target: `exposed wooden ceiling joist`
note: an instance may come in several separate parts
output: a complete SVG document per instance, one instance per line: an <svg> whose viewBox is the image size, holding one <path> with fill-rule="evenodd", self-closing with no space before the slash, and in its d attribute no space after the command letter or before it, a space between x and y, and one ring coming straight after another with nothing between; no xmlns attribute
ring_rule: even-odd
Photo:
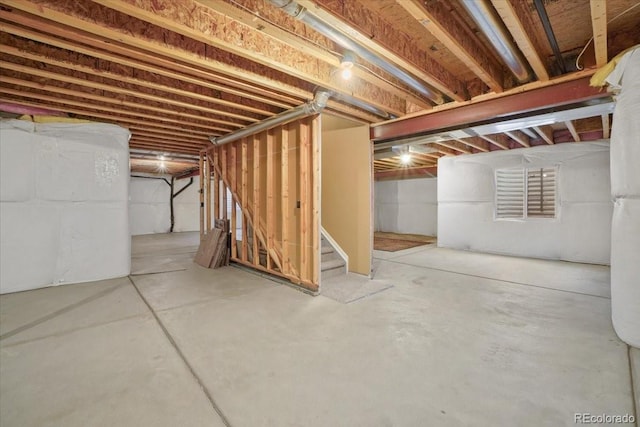
<svg viewBox="0 0 640 427"><path fill-rule="evenodd" d="M322 42L309 40L309 29L300 30L301 24L296 25L295 20L281 12L263 0L243 0L233 5L221 0L194 0L204 5L263 34L268 35L287 44L297 50L305 52L337 69L340 64L340 55L329 40ZM418 95L414 94L406 88L401 88L402 83L393 81L394 77L388 76L382 77L356 66L352 69L354 77L367 81L409 102L419 105L423 108L430 108L431 104Z"/></svg>
<svg viewBox="0 0 640 427"><path fill-rule="evenodd" d="M423 0L398 0L398 4L404 8L474 72L493 92L503 92L504 76L500 67L492 58L485 54L484 49L480 46L478 41L470 36L454 17L451 9L447 10L442 2L430 2L427 6Z"/></svg>
<svg viewBox="0 0 640 427"><path fill-rule="evenodd" d="M469 137L471 138L458 139L456 138L455 140L470 147L474 148L482 152L486 152L490 151L489 143L481 138L477 137Z"/></svg>
<svg viewBox="0 0 640 427"><path fill-rule="evenodd" d="M102 38L76 31L72 40L67 40L60 37L68 37L71 30L59 25L43 21L39 18L24 14L0 10L0 19L6 19L28 27L44 31L49 34L41 33L0 21L0 31L45 44L111 62L151 73L218 91L223 96L234 96L234 105L260 105L265 104L287 109L301 102L300 99L288 97L253 86L234 81L175 61L165 59L130 48L107 42ZM97 44L110 50L106 51L96 48ZM246 100L257 101L256 104L248 104ZM152 61L154 65L147 63L142 60Z"/></svg>
<svg viewBox="0 0 640 427"><path fill-rule="evenodd" d="M506 135L519 144L523 147L527 148L531 146L530 143L530 137L524 133L518 130L513 130L515 131L508 131L504 132Z"/></svg>
<svg viewBox="0 0 640 427"><path fill-rule="evenodd" d="M574 142L580 142L581 140L580 136L579 135L573 122L574 121L567 121L565 122L564 122L571 134L574 140Z"/></svg>
<svg viewBox="0 0 640 427"><path fill-rule="evenodd" d="M143 121L145 125L151 125L169 129L185 131L209 135L216 135L216 132L192 123L186 123L183 121L168 117L164 117L160 122L158 116L148 115L133 111L127 111L94 105L88 106L86 102L79 102L66 99L62 101L56 98L36 93L23 92L7 88L0 86L0 93L14 95L16 98L4 98L9 102L18 102L26 106L40 108L45 108L56 111L60 111L85 118L105 120L114 123L128 124L139 124ZM35 101L29 101L19 98L33 99ZM104 114L99 111L102 111L113 114ZM167 123L173 123L173 125Z"/></svg>
<svg viewBox="0 0 640 427"><path fill-rule="evenodd" d="M468 99L466 85L452 73L445 69L442 65L430 58L423 48L415 44L410 37L406 37L386 22L382 16L366 8L357 1L349 2L348 7L342 7L342 3L328 0L300 0L299 3L320 17L326 20L335 21L336 28L350 35L355 40L375 53L395 63L413 75L431 85L456 101L461 101Z"/></svg>
<svg viewBox="0 0 640 427"><path fill-rule="evenodd" d="M547 144L552 145L554 144L553 129L551 126L536 126L532 128L536 131L536 132Z"/></svg>
<svg viewBox="0 0 640 427"><path fill-rule="evenodd" d="M109 0L91 0L95 3L198 41L269 67L304 81L341 93L347 94L383 110L398 115L404 114L406 107L403 100L384 91L369 82L360 80L356 82L347 90L336 77L335 68L304 51L298 51L280 40L254 32L248 33L245 24L235 21L213 9L192 1L175 2L170 0L156 0L152 3L138 0L123 0L116 2ZM246 34L252 34L249 39ZM271 55L265 56L268 51Z"/></svg>
<svg viewBox="0 0 640 427"><path fill-rule="evenodd" d="M608 62L607 41L607 2L602 0L590 0L591 19L593 32L593 40L595 52L596 64L598 68L602 67Z"/></svg>
<svg viewBox="0 0 640 427"><path fill-rule="evenodd" d="M105 23L96 20L100 15L92 15L91 5L85 4L87 0L71 3L59 3L42 0L31 1L23 0L3 0L0 2L11 9L11 15L18 11L26 12L68 27L65 37L72 40L78 32L92 34L95 38L95 47L110 51L111 45L124 46L139 51L138 56L144 55L151 64L164 63L168 60L187 65L204 73L211 72L221 76L221 80L269 96L275 96L279 93L302 100L311 99L313 95L311 91L304 88L300 81L296 82L291 78L276 79L274 73L265 69L260 73L253 71L256 67L249 64L232 65L214 58L215 52L205 49L205 44L176 38L176 34L165 29L155 28L151 31L147 26L137 26L145 30L144 34L132 34L127 27L119 27L113 20L117 18L122 21L124 17L105 16L112 21ZM373 115L335 101L329 101L328 107L342 113L374 122L381 120ZM267 88L267 91L260 91L260 87ZM184 44L185 48L180 48L176 46ZM103 6L93 4L94 8ZM187 45L193 50L186 50ZM104 9L100 14L105 15Z"/></svg>
<svg viewBox="0 0 640 427"><path fill-rule="evenodd" d="M155 107L127 101L108 96L94 95L90 93L67 89L43 83L39 83L8 77L4 75L0 77L0 83L9 84L17 87L34 89L40 91L45 91L57 95L58 97L44 94L40 92L22 92L5 87L6 93L10 93L18 96L22 95L45 101L60 102L81 107L87 105L86 100L98 101L101 105L93 105L92 107L116 113L120 111L124 113L129 112L137 115L141 118L153 119L157 116L146 114L141 114L140 111L144 110L160 114L160 117L166 118L172 116L177 116L180 120L174 122L187 126L191 124L190 119L200 120L203 117L172 110ZM229 131L228 129L215 126L207 127L212 132L220 133ZM137 110L135 111L121 108L126 107ZM112 105L115 107L102 107L107 105Z"/></svg>
<svg viewBox="0 0 640 427"><path fill-rule="evenodd" d="M508 140L507 136L502 134L497 134L495 135L486 135L478 136L482 139L490 143L503 150L507 150L509 149Z"/></svg>
<svg viewBox="0 0 640 427"><path fill-rule="evenodd" d="M491 2L512 35L516 43L531 66L539 80L549 80L549 74L546 66L541 54L540 42L536 39L536 33L528 2L514 0L491 0Z"/></svg>
<svg viewBox="0 0 640 427"><path fill-rule="evenodd" d="M442 141L435 144L464 154L471 154L472 152L468 147L467 149L466 145L453 140L451 141ZM452 154L456 154L455 152Z"/></svg>

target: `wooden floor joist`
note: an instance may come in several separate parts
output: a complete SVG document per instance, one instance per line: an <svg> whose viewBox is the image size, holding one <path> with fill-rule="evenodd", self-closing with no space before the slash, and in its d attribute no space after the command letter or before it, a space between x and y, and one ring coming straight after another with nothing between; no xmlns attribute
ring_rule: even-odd
<svg viewBox="0 0 640 427"><path fill-rule="evenodd" d="M206 76L207 71L215 73L219 81L237 87L253 91L260 94L277 98L278 94L303 100L311 99L313 95L310 91L284 81L277 80L267 75L255 73L234 65L228 64L202 54L170 47L164 42L140 35L132 35L123 29L94 21L87 14L86 5L49 3L41 4L26 0L2 0L2 3L11 8L12 14L17 12L30 14L66 25L67 29L60 36L73 39L80 33L91 34L94 39L92 46L98 49L110 51L113 45L124 46L137 52L133 57L146 57L151 64L171 62L182 65L187 65L191 69L198 70L196 77ZM373 122L380 121L379 117L350 106L330 100L327 107L340 113Z"/></svg>

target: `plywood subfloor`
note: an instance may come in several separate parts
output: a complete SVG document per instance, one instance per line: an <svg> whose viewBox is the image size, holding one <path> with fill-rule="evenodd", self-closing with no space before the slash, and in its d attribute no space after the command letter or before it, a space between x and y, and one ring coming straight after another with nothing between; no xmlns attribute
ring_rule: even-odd
<svg viewBox="0 0 640 427"><path fill-rule="evenodd" d="M390 252L394 252L415 247L434 243L437 241L436 237L416 234L405 234L386 232L374 232L374 250L378 250Z"/></svg>

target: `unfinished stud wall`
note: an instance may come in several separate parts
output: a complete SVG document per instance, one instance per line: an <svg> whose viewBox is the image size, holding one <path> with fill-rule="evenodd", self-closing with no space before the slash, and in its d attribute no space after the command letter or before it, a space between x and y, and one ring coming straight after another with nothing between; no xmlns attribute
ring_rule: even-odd
<svg viewBox="0 0 640 427"><path fill-rule="evenodd" d="M367 275L371 274L372 240L372 194L371 145L367 125L350 128L322 132L322 226L349 256L349 270L356 273Z"/></svg>
<svg viewBox="0 0 640 427"><path fill-rule="evenodd" d="M438 246L459 249L529 257L601 264L609 264L612 209L609 172L609 142L599 142L569 143L469 156L443 157L438 161ZM557 184L558 214L557 219L503 220L494 220L495 194L495 170L499 168L526 167L543 167L558 166Z"/></svg>
<svg viewBox="0 0 640 427"><path fill-rule="evenodd" d="M436 236L437 232L437 178L419 178L401 180L375 181L375 231L400 233L417 234Z"/></svg>
<svg viewBox="0 0 640 427"><path fill-rule="evenodd" d="M319 178L320 146L319 116L305 118L219 147L211 148L201 156L202 185L201 235L211 229L212 219L217 218L229 219L232 236L231 259L242 264L283 277L312 291L318 290L319 280ZM219 197L229 189L234 202L229 210L226 197ZM243 214L239 225L236 204ZM213 174L212 181L206 180L210 170Z"/></svg>
<svg viewBox="0 0 640 427"><path fill-rule="evenodd" d="M91 123L82 124L56 123L45 124L12 120L0 122L0 186L0 223L1 237L0 260L0 294L56 285L99 280L129 275L130 270L130 241L128 211L129 162L128 142L129 131L114 125Z"/></svg>

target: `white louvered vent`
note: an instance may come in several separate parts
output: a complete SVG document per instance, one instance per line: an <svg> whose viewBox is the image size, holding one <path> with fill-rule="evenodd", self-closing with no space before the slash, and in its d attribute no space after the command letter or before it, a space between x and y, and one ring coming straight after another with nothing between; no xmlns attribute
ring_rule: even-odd
<svg viewBox="0 0 640 427"><path fill-rule="evenodd" d="M496 218L522 218L524 214L524 173L523 169L502 169L496 171L496 188L497 192L496 203Z"/></svg>
<svg viewBox="0 0 640 427"><path fill-rule="evenodd" d="M556 170L553 168L541 168L539 169L528 169L527 174L527 217L555 218L556 196Z"/></svg>
<svg viewBox="0 0 640 427"><path fill-rule="evenodd" d="M495 219L551 218L556 218L556 184L557 168L530 168L500 169L496 170L496 204Z"/></svg>

